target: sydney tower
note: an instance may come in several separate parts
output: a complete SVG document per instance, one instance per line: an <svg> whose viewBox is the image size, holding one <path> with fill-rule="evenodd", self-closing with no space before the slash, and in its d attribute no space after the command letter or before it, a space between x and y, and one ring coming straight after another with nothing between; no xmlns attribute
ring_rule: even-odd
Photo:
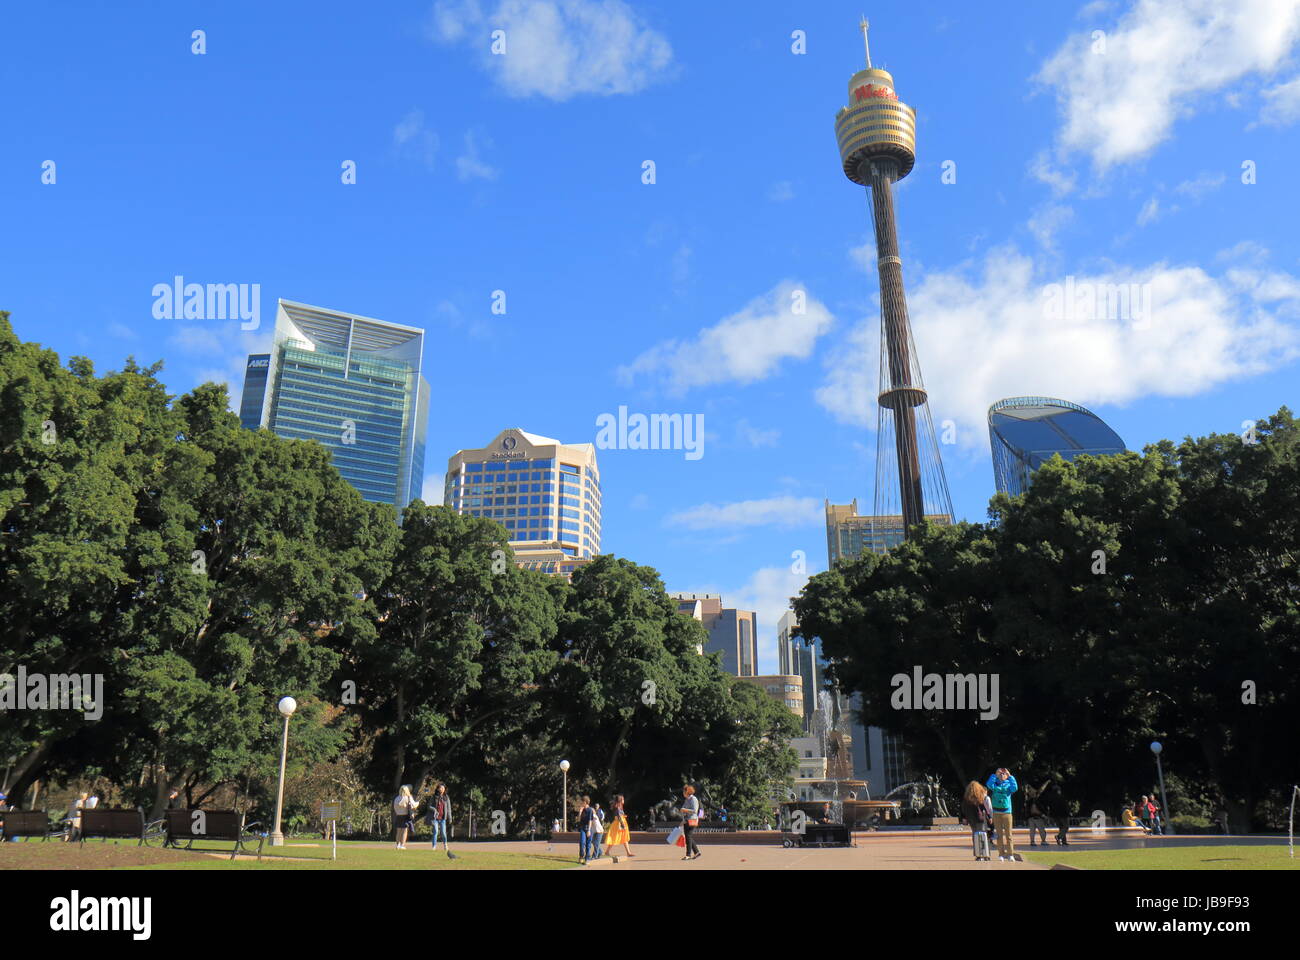
<svg viewBox="0 0 1300 960"><path fill-rule="evenodd" d="M865 18L861 23L867 68L856 73L849 80L849 104L837 112L835 127L844 173L850 180L869 189L876 241L881 313L881 339L875 512L878 522L901 513L901 526L908 536L925 517L950 523L952 509L912 335L905 296L896 224L893 184L907 175L915 165L915 111L897 98L891 73L872 67Z"/></svg>

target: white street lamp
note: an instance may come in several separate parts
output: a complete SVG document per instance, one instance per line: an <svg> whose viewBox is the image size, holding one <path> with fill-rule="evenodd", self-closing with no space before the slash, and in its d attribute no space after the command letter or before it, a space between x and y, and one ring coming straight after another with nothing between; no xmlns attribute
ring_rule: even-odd
<svg viewBox="0 0 1300 960"><path fill-rule="evenodd" d="M284 725L280 763L279 781L273 830L269 836L271 846L280 846L284 844L284 838L281 828L281 823L289 725L290 718L297 708L297 701L292 696L285 696L278 703L278 709L284 718Z"/></svg>
<svg viewBox="0 0 1300 960"><path fill-rule="evenodd" d="M1164 814L1164 825L1166 833L1173 833L1168 803L1166 798L1161 759L1163 747L1159 741L1153 741L1149 746L1156 759L1158 776L1161 798L1162 810Z"/></svg>
<svg viewBox="0 0 1300 960"><path fill-rule="evenodd" d="M570 762L566 759L560 761L559 766L563 775L562 800L562 832L567 832L567 772L570 767Z"/></svg>

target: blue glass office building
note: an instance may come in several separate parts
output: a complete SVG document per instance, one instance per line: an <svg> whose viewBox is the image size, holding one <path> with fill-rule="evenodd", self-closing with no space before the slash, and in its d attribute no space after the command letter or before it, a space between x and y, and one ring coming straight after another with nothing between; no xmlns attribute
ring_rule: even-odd
<svg viewBox="0 0 1300 960"><path fill-rule="evenodd" d="M1001 400L990 407L988 417L995 481L998 491L1018 496L1028 488L1033 471L1056 454L1068 461L1082 455L1104 455L1122 453L1126 448L1121 438L1102 420L1084 407L1064 400L1040 397L1019 397Z"/></svg>
<svg viewBox="0 0 1300 960"><path fill-rule="evenodd" d="M282 300L278 304L272 353L249 356L241 408L241 424L248 429L266 428L283 437L318 441L330 449L339 472L369 501L391 503L399 511L422 493L429 386L422 374L424 330Z"/></svg>

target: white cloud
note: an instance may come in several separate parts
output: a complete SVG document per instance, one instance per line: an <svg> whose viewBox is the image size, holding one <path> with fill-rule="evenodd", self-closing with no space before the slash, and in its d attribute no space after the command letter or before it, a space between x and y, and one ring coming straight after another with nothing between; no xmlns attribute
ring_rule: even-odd
<svg viewBox="0 0 1300 960"><path fill-rule="evenodd" d="M1136 221L1139 226L1143 226L1155 221L1160 216L1160 207L1158 198L1151 196L1140 210Z"/></svg>
<svg viewBox="0 0 1300 960"><path fill-rule="evenodd" d="M780 181L770 186L767 192L767 200L774 202L788 202L794 198L794 192L793 187L790 181Z"/></svg>
<svg viewBox="0 0 1300 960"><path fill-rule="evenodd" d="M168 342L186 354L205 355L221 353L226 345L215 327L181 326L168 338Z"/></svg>
<svg viewBox="0 0 1300 960"><path fill-rule="evenodd" d="M690 261L692 253L692 248L682 242L671 259L671 270L673 286L679 290L685 286L691 275Z"/></svg>
<svg viewBox="0 0 1300 960"><path fill-rule="evenodd" d="M1150 318L1108 319L1104 296L1094 316L1051 320L1047 285L1065 285L1065 276L1044 276L1031 259L1011 246L989 252L977 277L960 271L930 273L908 296L917 348L935 421L950 418L957 421L959 445L973 448L985 443L987 407L998 399L1021 395L1045 395L1087 404L1124 404L1145 396L1191 396L1232 380L1277 368L1300 355L1300 278L1263 267L1255 255L1248 265L1230 264L1216 277L1197 267L1158 263L1142 267L1117 267L1073 277L1074 289L1081 293L1084 284L1138 284L1150 293ZM815 392L818 402L840 420L873 428L876 418L875 384L878 358L879 324L872 318L850 332L845 347L830 354L823 386Z"/></svg>
<svg viewBox="0 0 1300 960"><path fill-rule="evenodd" d="M873 238L868 237L862 244L850 248L848 254L850 260L864 272L872 275L876 275L877 257L876 243Z"/></svg>
<svg viewBox="0 0 1300 960"><path fill-rule="evenodd" d="M1073 219L1073 208L1059 204L1048 204L1033 214L1028 222L1028 228L1040 246L1046 251L1054 251L1056 234Z"/></svg>
<svg viewBox="0 0 1300 960"><path fill-rule="evenodd" d="M1036 179L1050 186L1056 196L1062 196L1069 193L1075 188L1076 176L1072 171L1058 169L1053 163L1047 151L1040 151L1030 164L1029 173Z"/></svg>
<svg viewBox="0 0 1300 960"><path fill-rule="evenodd" d="M1226 179L1226 175L1221 172L1217 174L1211 174L1207 172L1203 172L1193 179L1182 181L1174 188L1176 192L1198 200L1206 194L1222 186Z"/></svg>
<svg viewBox="0 0 1300 960"><path fill-rule="evenodd" d="M122 323L115 321L109 324L107 330L110 335L120 339L133 340L137 338L137 334L134 330Z"/></svg>
<svg viewBox="0 0 1300 960"><path fill-rule="evenodd" d="M634 93L665 77L672 62L672 47L663 35L643 24L637 13L621 0L501 0L487 13L476 0L436 3L431 31L435 39L447 43L466 42L480 51L483 63L507 94L518 97L540 96L561 102L579 94L605 95ZM491 53L493 31L504 31L504 53Z"/></svg>
<svg viewBox="0 0 1300 960"><path fill-rule="evenodd" d="M1268 75L1283 63L1300 36L1300 0L1236 0L1228 5L1219 0L1137 0L1114 28L1105 32L1103 49L1090 30L1071 36L1043 66L1037 79L1055 88L1064 123L1057 137L1062 150L1088 153L1099 171L1143 156L1170 136L1176 119L1189 116L1212 99L1209 95L1256 75Z"/></svg>
<svg viewBox="0 0 1300 960"><path fill-rule="evenodd" d="M400 154L413 156L432 171L436 155L439 145L439 139L436 133L426 127L424 112L417 108L410 111L394 128L394 144Z"/></svg>
<svg viewBox="0 0 1300 960"><path fill-rule="evenodd" d="M1276 126L1283 126L1300 120L1300 76L1286 83L1277 85L1263 91L1264 104L1260 116L1260 123Z"/></svg>
<svg viewBox="0 0 1300 960"><path fill-rule="evenodd" d="M763 674L774 674L779 666L776 650L776 633L780 618L790 607L790 600L799 594L811 574L816 571L810 562L806 573L800 574L793 573L791 565L761 568L755 571L743 585L731 589L709 586L686 591L696 593L711 593L720 595L725 607L755 611L757 620L758 673Z"/></svg>
<svg viewBox="0 0 1300 960"><path fill-rule="evenodd" d="M666 340L641 354L631 364L618 368L619 377L627 385L639 375L662 375L673 393L681 393L690 388L728 382L751 383L772 375L784 358L805 359L810 355L818 338L831 327L834 318L828 309L794 281L783 281L767 293L754 299L738 312L703 330L691 341Z"/></svg>
<svg viewBox="0 0 1300 960"><path fill-rule="evenodd" d="M754 448L776 446L780 437L780 429L765 430L752 426L747 419L743 418L736 423L737 435L743 442Z"/></svg>
<svg viewBox="0 0 1300 960"><path fill-rule="evenodd" d="M782 528L799 528L818 525L824 522L824 504L816 499L781 496L722 504L705 503L670 515L667 519L668 524L693 530L734 529L742 527L771 526Z"/></svg>
<svg viewBox="0 0 1300 960"><path fill-rule="evenodd" d="M464 151L456 160L458 178L462 181L477 179L494 180L498 175L498 170L492 167L482 160L479 155L479 145L475 134L471 131L464 134ZM486 141L486 147L491 148L491 141Z"/></svg>
<svg viewBox="0 0 1300 960"><path fill-rule="evenodd" d="M258 331L242 331L239 321L216 322L210 327L182 326L168 339L168 343L176 347L183 353L203 358L204 366L195 369L194 384L209 382L224 384L227 388L230 410L238 412L241 401L248 354L270 353L272 333L269 328Z"/></svg>
<svg viewBox="0 0 1300 960"><path fill-rule="evenodd" d="M445 489L445 474L427 474L423 480L421 498L427 505L443 505Z"/></svg>

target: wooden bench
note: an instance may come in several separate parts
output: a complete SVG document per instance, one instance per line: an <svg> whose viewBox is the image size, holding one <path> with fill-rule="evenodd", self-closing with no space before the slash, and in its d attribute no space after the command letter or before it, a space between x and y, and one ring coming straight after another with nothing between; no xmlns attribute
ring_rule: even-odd
<svg viewBox="0 0 1300 960"><path fill-rule="evenodd" d="M266 835L251 833L249 828L260 824L244 824L244 815L234 811L191 809L166 810L164 823L166 835L164 846L178 847L185 841L185 849L191 849L195 840L214 840L233 843L231 859L244 850L244 843L258 837L257 856L260 861Z"/></svg>
<svg viewBox="0 0 1300 960"><path fill-rule="evenodd" d="M88 838L113 838L136 839L143 845L145 824L143 812L139 809L109 809L94 808L80 810L81 823L79 840L82 844Z"/></svg>
<svg viewBox="0 0 1300 960"><path fill-rule="evenodd" d="M49 823L47 811L28 811L8 810L0 812L0 842L5 842L18 837L40 837L44 842L49 837Z"/></svg>

